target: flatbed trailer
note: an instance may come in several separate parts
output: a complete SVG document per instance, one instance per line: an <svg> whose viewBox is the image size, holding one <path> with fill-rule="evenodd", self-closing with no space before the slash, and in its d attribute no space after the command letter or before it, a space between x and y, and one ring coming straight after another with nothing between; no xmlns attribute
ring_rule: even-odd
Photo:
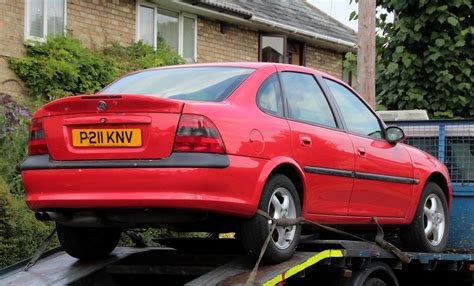
<svg viewBox="0 0 474 286"><path fill-rule="evenodd" d="M410 259L409 263L404 264L396 256L373 243L344 240L303 240L292 259L277 265L260 265L254 279L248 281L255 263L246 258L237 239L171 239L162 242L166 247L119 247L106 259L92 262L78 261L59 249L50 252L27 271L23 270L27 262L20 263L3 270L0 274L0 285L187 285L247 285L297 285L348 285L352 286L413 285L474 285L474 254L448 253L433 254L408 252Z"/></svg>

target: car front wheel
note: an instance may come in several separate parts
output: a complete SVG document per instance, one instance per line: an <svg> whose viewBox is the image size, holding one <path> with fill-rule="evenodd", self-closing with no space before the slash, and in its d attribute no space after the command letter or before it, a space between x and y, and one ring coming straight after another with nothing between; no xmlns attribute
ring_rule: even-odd
<svg viewBox="0 0 474 286"><path fill-rule="evenodd" d="M432 182L428 182L423 190L415 216L412 223L402 236L403 244L407 250L425 252L441 252L445 250L448 240L449 218L447 199L440 186Z"/></svg>
<svg viewBox="0 0 474 286"><path fill-rule="evenodd" d="M96 228L76 227L72 227L57 223L56 225L57 229L58 238L64 250L70 255L78 259L91 260L103 258L107 257L116 247L120 238L121 230L113 228Z"/></svg>
<svg viewBox="0 0 474 286"><path fill-rule="evenodd" d="M258 208L268 213L272 218L277 219L284 218L293 219L301 216L301 208L300 201L293 183L288 177L278 174L270 177L265 185ZM289 259L293 254L298 244L301 230L301 225L295 226L277 226L273 232L266 250L262 259L264 263L271 264L279 263ZM269 234L272 228L272 221L260 215L256 215L242 224L241 231L241 237L243 245L248 254L255 259L258 258L265 241Z"/></svg>

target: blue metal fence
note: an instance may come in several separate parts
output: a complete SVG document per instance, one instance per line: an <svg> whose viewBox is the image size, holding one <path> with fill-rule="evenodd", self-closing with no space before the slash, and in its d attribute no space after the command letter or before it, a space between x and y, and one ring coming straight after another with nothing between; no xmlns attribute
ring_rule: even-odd
<svg viewBox="0 0 474 286"><path fill-rule="evenodd" d="M474 120L431 120L427 121L405 121L387 122L387 125L396 125L402 128L408 136L408 138L405 143L416 147L436 157L448 167L453 187L453 199L451 213L451 222L449 247L459 249L474 249Z"/></svg>

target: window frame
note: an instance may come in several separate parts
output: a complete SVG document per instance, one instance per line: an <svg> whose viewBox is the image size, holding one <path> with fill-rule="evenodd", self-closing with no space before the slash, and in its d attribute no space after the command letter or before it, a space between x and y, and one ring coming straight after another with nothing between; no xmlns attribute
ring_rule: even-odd
<svg viewBox="0 0 474 286"><path fill-rule="evenodd" d="M329 98L324 88L321 84L318 76L312 73L308 73L299 71L287 70L282 71L278 71L278 76L280 83L281 92L284 103L284 114L286 119L291 121L298 122L319 127L339 131L344 131L338 110L335 110L332 99ZM288 111L288 107L289 103L283 88L284 84L280 75L283 73L295 73L307 75L311 76L314 80L316 85L320 88L323 95L327 101L330 111L333 116L334 120L336 126L335 127L307 121L297 119L289 117Z"/></svg>
<svg viewBox="0 0 474 286"><path fill-rule="evenodd" d="M364 100L356 93L351 89L334 79L323 76L319 78L321 78L321 83L325 88L327 92L328 97L331 97L331 101L335 108L339 114L344 130L349 134L361 137L378 141L387 142L386 137L386 126L384 123L370 107L366 101ZM351 93L372 113L377 120L381 131L382 138L377 138L362 134L354 132L348 129L344 116L337 103L333 94L326 83L326 80L332 81L344 87Z"/></svg>
<svg viewBox="0 0 474 286"><path fill-rule="evenodd" d="M30 35L30 8L31 2L36 0L25 0L24 30L24 40L31 40L41 42L45 42L47 38L48 34L47 28L48 24L48 19L47 15L48 11L48 0L44 0L43 5L43 37L39 37ZM64 17L64 22L63 33L66 32L67 22L67 0L62 0L64 4L64 9L63 13Z"/></svg>
<svg viewBox="0 0 474 286"><path fill-rule="evenodd" d="M135 23L136 21L135 41L140 41L140 6L151 8L154 10L153 17L153 46L156 50L158 38L157 37L158 33L157 24L157 18L158 9L164 10L176 13L178 14L178 49L177 53L183 57L184 45L184 17L193 19L195 24L194 33L194 51L193 58L191 59L193 63L197 62L197 32L198 26L197 19L197 15L192 14L182 11L165 7L151 3L141 1L137 1L136 6L136 12Z"/></svg>

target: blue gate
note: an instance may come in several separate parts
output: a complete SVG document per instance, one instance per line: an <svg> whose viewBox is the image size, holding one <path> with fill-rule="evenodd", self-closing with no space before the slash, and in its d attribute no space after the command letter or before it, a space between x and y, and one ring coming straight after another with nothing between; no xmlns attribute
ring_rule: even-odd
<svg viewBox="0 0 474 286"><path fill-rule="evenodd" d="M474 249L474 120L431 120L429 121L405 121L387 122L387 125L396 125L402 128L409 137L404 143L414 146L427 152L436 157L447 166L450 173L451 179L453 186L453 198L450 221L451 222L448 247L453 249L464 250Z"/></svg>

